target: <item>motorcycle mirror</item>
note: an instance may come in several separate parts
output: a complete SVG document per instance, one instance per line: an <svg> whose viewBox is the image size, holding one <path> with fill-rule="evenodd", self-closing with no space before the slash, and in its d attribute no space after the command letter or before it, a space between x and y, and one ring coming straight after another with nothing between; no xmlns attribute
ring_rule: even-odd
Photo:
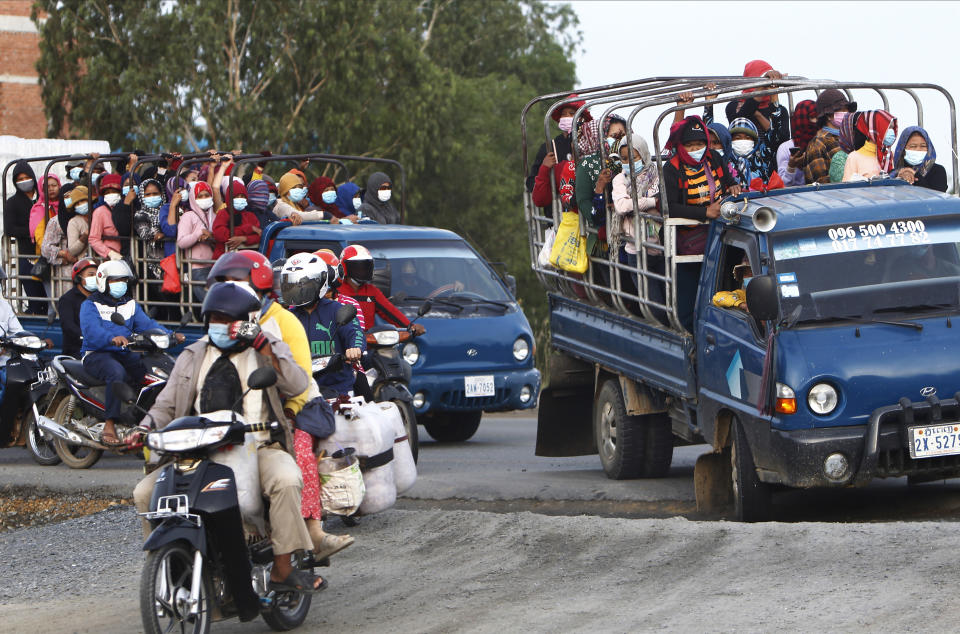
<svg viewBox="0 0 960 634"><path fill-rule="evenodd" d="M342 354L336 353L330 357L330 359L327 365L323 370L323 373L337 372L343 369L344 365L344 358Z"/></svg>
<svg viewBox="0 0 960 634"><path fill-rule="evenodd" d="M47 322L48 326L52 325L56 320L56 314L52 312L47 314Z"/></svg>
<svg viewBox="0 0 960 634"><path fill-rule="evenodd" d="M125 404L131 404L135 402L136 394L131 386L124 382L115 382L111 384L111 388L114 395Z"/></svg>
<svg viewBox="0 0 960 634"><path fill-rule="evenodd" d="M270 387L276 384L278 377L276 371L271 367L262 367L254 371L248 378L247 383L250 389L262 390Z"/></svg>
<svg viewBox="0 0 960 634"><path fill-rule="evenodd" d="M156 319L157 312L157 308L156 307L152 307L147 311L147 315L152 319Z"/></svg>
<svg viewBox="0 0 960 634"><path fill-rule="evenodd" d="M180 327L183 327L191 323L192 319L192 313L186 311L183 315L179 323Z"/></svg>
<svg viewBox="0 0 960 634"><path fill-rule="evenodd" d="M432 301L428 299L423 302L419 308L417 312L418 317L422 317L427 314L431 310L432 306Z"/></svg>
<svg viewBox="0 0 960 634"><path fill-rule="evenodd" d="M335 320L338 325L344 325L355 319L357 312L355 306L349 305L343 305L336 311Z"/></svg>
<svg viewBox="0 0 960 634"><path fill-rule="evenodd" d="M125 325L125 321L122 316L117 312L112 313L110 318L111 322L117 325L121 326Z"/></svg>

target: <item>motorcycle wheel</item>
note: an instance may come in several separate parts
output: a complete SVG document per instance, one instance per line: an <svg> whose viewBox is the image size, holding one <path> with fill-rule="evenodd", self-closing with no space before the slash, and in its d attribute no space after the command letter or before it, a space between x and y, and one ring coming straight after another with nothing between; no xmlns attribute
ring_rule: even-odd
<svg viewBox="0 0 960 634"><path fill-rule="evenodd" d="M278 593L275 597L272 607L268 610L261 612L262 618L273 631L290 631L302 625L308 615L312 600L312 594L304 593Z"/></svg>
<svg viewBox="0 0 960 634"><path fill-rule="evenodd" d="M140 607L143 627L146 634L158 634L175 631L197 634L206 634L210 631L211 615L211 596L208 585L208 577L205 573L202 577L199 599L199 613L193 616L189 615L186 600L190 595L194 564L194 551L182 542L173 542L149 553L144 564L140 586Z"/></svg>
<svg viewBox="0 0 960 634"><path fill-rule="evenodd" d="M43 438L37 426L36 422L31 413L31 419L28 425L27 434L27 447L33 460L37 463L43 466L52 466L60 463L61 459L57 452L53 441L48 441Z"/></svg>
<svg viewBox="0 0 960 634"><path fill-rule="evenodd" d="M87 469L94 465L100 458L102 454L102 450L95 449L81 445L73 445L58 437L53 440L55 451L66 466L75 469ZM63 399L58 406L54 417L56 422L62 426L69 426L67 413L70 406L71 397ZM80 406L77 404L74 410L75 414Z"/></svg>
<svg viewBox="0 0 960 634"><path fill-rule="evenodd" d="M418 423L415 412L411 403L398 400L391 401L397 406L401 414L415 464L417 463L419 450Z"/></svg>

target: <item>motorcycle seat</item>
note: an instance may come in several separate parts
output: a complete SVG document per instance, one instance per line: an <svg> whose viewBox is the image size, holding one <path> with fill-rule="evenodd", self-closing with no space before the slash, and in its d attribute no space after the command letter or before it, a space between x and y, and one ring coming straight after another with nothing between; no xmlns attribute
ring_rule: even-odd
<svg viewBox="0 0 960 634"><path fill-rule="evenodd" d="M100 386L106 385L104 381L89 374L84 368L82 361L76 360L63 360L62 365L67 372L78 381L89 387Z"/></svg>

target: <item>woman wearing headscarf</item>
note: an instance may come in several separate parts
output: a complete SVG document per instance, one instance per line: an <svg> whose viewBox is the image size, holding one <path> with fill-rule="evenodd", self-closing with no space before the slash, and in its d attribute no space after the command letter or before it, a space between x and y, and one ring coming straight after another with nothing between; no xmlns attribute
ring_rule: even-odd
<svg viewBox="0 0 960 634"><path fill-rule="evenodd" d="M326 176L320 176L312 181L308 188L309 199L317 209L325 213L324 219L338 219L345 216L336 203L337 195L337 191L335 183L332 179Z"/></svg>
<svg viewBox="0 0 960 634"><path fill-rule="evenodd" d="M67 250L74 261L87 251L89 244L89 235L91 220L91 209L90 196L85 186L77 185L70 193L70 203L58 216L58 220L62 227L66 221Z"/></svg>
<svg viewBox="0 0 960 634"><path fill-rule="evenodd" d="M18 274L27 277L19 280L20 292L26 296L40 298L44 297L44 288L40 281L30 276L37 249L32 239L29 227L30 211L38 196L38 191L35 173L27 161L21 159L16 162L12 170L12 177L16 191L4 201L3 226L6 235L16 239L18 259ZM27 311L32 314L45 314L48 307L41 299L30 299Z"/></svg>
<svg viewBox="0 0 960 634"><path fill-rule="evenodd" d="M610 154L615 152L616 145L626 134L626 121L617 115L612 115L604 121L602 128L595 120L588 121L579 126L577 143L578 151L574 182L578 208L584 212L593 210L589 217L594 226L604 225L606 212L605 193L614 176L619 170L619 166L610 159Z"/></svg>
<svg viewBox="0 0 960 634"><path fill-rule="evenodd" d="M265 179L253 179L247 186L247 195L248 205L247 209L256 216L261 235L263 230L271 223L280 220L269 210L270 194L270 185Z"/></svg>
<svg viewBox="0 0 960 634"><path fill-rule="evenodd" d="M101 259L121 260L125 241L121 241L119 231L115 224L113 211L122 204L120 175L115 173L107 173L99 181L99 188L100 198L94 202L89 235L89 241L90 245Z"/></svg>
<svg viewBox="0 0 960 634"><path fill-rule="evenodd" d="M362 190L358 185L349 181L340 185L337 189L337 199L336 203L345 217L357 216L362 204ZM356 222L353 217L349 219Z"/></svg>
<svg viewBox="0 0 960 634"><path fill-rule="evenodd" d="M893 157L894 167L893 175L914 185L931 189L942 192L946 192L948 184L945 168L936 162L936 153L928 132L924 128L917 126L910 126L903 131L897 144Z"/></svg>
<svg viewBox="0 0 960 634"><path fill-rule="evenodd" d="M279 196L272 212L281 220L289 219L295 225L301 224L303 220L300 204L307 196L308 190L302 178L292 170L282 176L277 184Z"/></svg>
<svg viewBox="0 0 960 634"><path fill-rule="evenodd" d="M769 149L769 156L765 157L770 161L767 174L776 171L775 157L780 145L790 138L789 122L790 116L786 109L779 102L776 94L759 97L746 96L742 99L728 102L725 109L727 118L732 130L734 120L743 117L754 123L759 132L760 143ZM745 65L743 78L762 78L779 79L784 76L764 60L752 60ZM744 90L744 95L763 89L757 88Z"/></svg>
<svg viewBox="0 0 960 634"><path fill-rule="evenodd" d="M72 276L71 265L79 258L79 253L75 254L68 249L67 232L67 226L74 214L73 207L73 198L86 200L86 187L75 185L71 190L71 194L65 198L63 207L46 224L40 247L40 254L53 266L52 279L70 280ZM75 190L77 195L72 195Z"/></svg>
<svg viewBox="0 0 960 634"><path fill-rule="evenodd" d="M856 122L860 113L855 112L853 113L842 113L839 124L837 126L837 140L840 148L834 153L830 161L829 176L830 183L838 183L843 181L844 171L848 155L856 149Z"/></svg>
<svg viewBox="0 0 960 634"><path fill-rule="evenodd" d="M52 219L58 214L59 204L60 179L53 173L48 173L46 187L41 191L37 201L30 209L29 227L31 238L34 244L41 245L45 232L47 220L47 209L44 201L49 200L49 214Z"/></svg>
<svg viewBox="0 0 960 634"><path fill-rule="evenodd" d="M186 256L198 262L190 263L190 274L194 284L191 285L194 302L202 302L206 294L205 282L212 266L214 238L212 231L214 219L213 205L214 201L212 188L205 181L198 181L189 194L189 209L178 219L177 244L179 248L187 251Z"/></svg>
<svg viewBox="0 0 960 634"><path fill-rule="evenodd" d="M883 174L887 174L893 167L893 155L891 148L896 140L898 127L896 117L884 110L874 110L860 113L855 125L857 150L849 155L844 170L843 182L868 179Z"/></svg>
<svg viewBox="0 0 960 634"><path fill-rule="evenodd" d="M772 152L765 144L753 122L746 118L737 118L730 124L731 143L733 154L731 158L735 165L738 175L738 180L742 189L750 189L758 184L753 180L759 178L764 184L769 182L772 174L771 165Z"/></svg>
<svg viewBox="0 0 960 634"><path fill-rule="evenodd" d="M710 150L717 152L725 162L730 174L735 180L739 181L739 173L736 168L736 162L733 158L732 139L729 131L725 125L715 121L707 122L707 127L709 135L709 146Z"/></svg>
<svg viewBox="0 0 960 634"><path fill-rule="evenodd" d="M388 175L382 172L374 172L369 178L366 185L366 192L361 209L363 215L381 224L399 224L401 220L399 213L392 203L392 184Z"/></svg>
<svg viewBox="0 0 960 634"><path fill-rule="evenodd" d="M256 247L259 242L261 230L257 216L248 210L247 190L240 179L233 179L230 184L226 193L231 198L233 207L232 216L233 230L230 229L231 221L231 212L227 205L223 205L217 213L213 225L213 233L215 240L214 259L218 258L227 250L234 250L244 247Z"/></svg>
<svg viewBox="0 0 960 634"><path fill-rule="evenodd" d="M804 153L808 144L817 131L816 103L811 100L804 100L797 103L792 114L792 138L781 144L776 153L777 171L786 186L797 186L805 184L805 177L802 169Z"/></svg>
<svg viewBox="0 0 960 634"><path fill-rule="evenodd" d="M189 207L188 183L181 177L172 176L167 180L164 188L167 202L163 203L158 211L158 224L160 231L163 235L163 241L164 257L168 257L176 252L177 227L180 217Z"/></svg>

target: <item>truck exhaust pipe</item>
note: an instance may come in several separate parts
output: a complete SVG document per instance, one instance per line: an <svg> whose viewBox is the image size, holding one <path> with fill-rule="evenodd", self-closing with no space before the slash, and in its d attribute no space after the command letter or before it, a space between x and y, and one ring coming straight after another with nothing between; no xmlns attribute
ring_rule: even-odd
<svg viewBox="0 0 960 634"><path fill-rule="evenodd" d="M764 206L759 207L752 210L748 209L749 200L745 199L742 206L732 201L721 204L721 217L730 222L736 224L740 222L741 218L746 217L750 218L757 231L762 232L768 232L773 229L777 221L777 213L771 208Z"/></svg>

